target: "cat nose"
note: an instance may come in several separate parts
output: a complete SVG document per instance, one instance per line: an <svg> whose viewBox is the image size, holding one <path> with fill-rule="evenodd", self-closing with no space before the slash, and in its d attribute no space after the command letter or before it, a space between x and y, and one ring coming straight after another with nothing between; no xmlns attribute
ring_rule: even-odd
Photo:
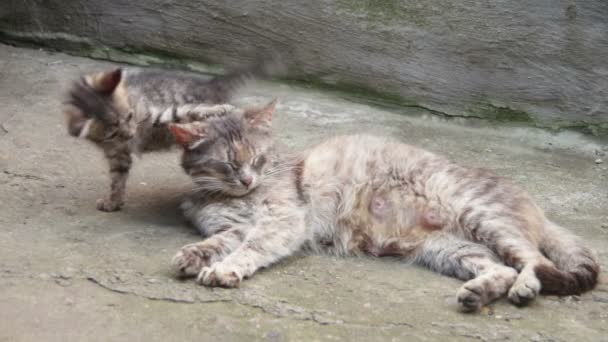
<svg viewBox="0 0 608 342"><path fill-rule="evenodd" d="M240 180L240 181L243 185L248 186L252 183L253 177L251 176L243 176Z"/></svg>

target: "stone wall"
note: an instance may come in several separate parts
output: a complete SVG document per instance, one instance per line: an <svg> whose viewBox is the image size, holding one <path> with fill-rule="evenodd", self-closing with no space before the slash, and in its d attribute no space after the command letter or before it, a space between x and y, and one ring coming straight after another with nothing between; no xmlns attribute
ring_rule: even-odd
<svg viewBox="0 0 608 342"><path fill-rule="evenodd" d="M380 0L328 0L322 1L272 0L143 0L3 0L0 5L0 40L7 42L33 42L84 55L113 59L124 59L135 54L153 62L180 61L189 66L191 61L207 64L239 63L250 59L261 49L275 49L289 57L290 78L331 85L350 91L364 92L406 105L417 105L450 116L472 116L513 121L524 121L542 126L579 128L603 135L608 131L608 0L536 0L532 1L486 0Z"/></svg>

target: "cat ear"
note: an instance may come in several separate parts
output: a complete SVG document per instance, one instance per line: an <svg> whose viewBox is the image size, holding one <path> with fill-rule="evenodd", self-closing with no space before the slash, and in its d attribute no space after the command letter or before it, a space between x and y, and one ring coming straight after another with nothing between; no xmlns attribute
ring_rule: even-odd
<svg viewBox="0 0 608 342"><path fill-rule="evenodd" d="M208 126L200 122L192 122L194 123L178 124L171 123L167 126L174 137L177 143L183 146L189 146L196 142L202 141L204 139L208 136Z"/></svg>
<svg viewBox="0 0 608 342"><path fill-rule="evenodd" d="M101 93L107 95L112 94L120 82L122 78L122 68L117 68L111 71L103 72L99 73L94 76L92 80L92 88Z"/></svg>
<svg viewBox="0 0 608 342"><path fill-rule="evenodd" d="M265 106L261 108L253 108L245 109L245 118L250 125L254 127L263 126L272 126L272 114L274 113L278 99L275 98Z"/></svg>

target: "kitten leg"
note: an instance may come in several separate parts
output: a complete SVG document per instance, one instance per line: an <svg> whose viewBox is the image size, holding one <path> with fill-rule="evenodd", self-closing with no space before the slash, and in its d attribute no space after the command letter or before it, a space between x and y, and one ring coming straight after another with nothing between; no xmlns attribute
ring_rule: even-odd
<svg viewBox="0 0 608 342"><path fill-rule="evenodd" d="M129 172L132 164L131 152L127 143L122 143L118 145L113 144L109 146L103 146L104 153L108 161L109 165L111 182L110 187L110 194L105 198L97 200L97 210L109 212L119 210L124 204L125 190Z"/></svg>
<svg viewBox="0 0 608 342"><path fill-rule="evenodd" d="M259 269L270 265L296 252L307 241L306 228L303 215L294 215L290 213L275 213L273 218L261 219L254 229L250 232L245 240L233 253L228 255L225 259L202 269L197 278L197 282L207 286L238 287L242 279L250 276Z"/></svg>
<svg viewBox="0 0 608 342"><path fill-rule="evenodd" d="M415 257L416 262L442 274L468 281L457 291L457 300L461 309L468 312L477 310L486 304L505 295L517 278L517 271L500 263L496 255L487 247L446 234L440 234L426 240L419 249Z"/></svg>
<svg viewBox="0 0 608 342"><path fill-rule="evenodd" d="M172 267L179 277L192 277L198 275L203 268L211 265L216 262L220 261L237 248L242 242L244 238L244 233L239 228L232 228L216 234L200 242L189 244L181 248L172 259Z"/></svg>

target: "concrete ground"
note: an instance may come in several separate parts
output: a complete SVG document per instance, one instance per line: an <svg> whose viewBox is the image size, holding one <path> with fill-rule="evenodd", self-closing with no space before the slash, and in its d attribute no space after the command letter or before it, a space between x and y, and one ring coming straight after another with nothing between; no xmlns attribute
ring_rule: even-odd
<svg viewBox="0 0 608 342"><path fill-rule="evenodd" d="M604 284L589 294L562 298L542 297L529 307L519 309L502 300L475 314L462 314L455 310L454 295L461 282L391 259L382 260L312 256L297 256L259 273L235 290L209 289L175 279L169 272L169 260L181 245L200 239L182 220L176 209L180 196L191 187L177 163L178 152L146 155L137 161L129 183L127 207L119 213L103 213L95 210L94 202L108 187L107 172L101 154L86 142L68 138L60 109L60 94L69 80L79 73L106 67L111 64L44 51L0 46L0 341L182 341L186 340L217 341L393 341L410 340L431 341L456 340L608 341L608 286ZM553 219L577 232L598 253L602 266L608 268L608 144L574 133L555 134L531 128L491 127L474 122L446 121L426 114L422 109L392 110L349 101L332 94L285 85L265 83L243 93L240 102L260 102L277 95L281 102L275 117L277 137L295 149L340 132L364 131L397 136L402 140L448 156L466 165L487 167L512 178L529 190Z"/></svg>

